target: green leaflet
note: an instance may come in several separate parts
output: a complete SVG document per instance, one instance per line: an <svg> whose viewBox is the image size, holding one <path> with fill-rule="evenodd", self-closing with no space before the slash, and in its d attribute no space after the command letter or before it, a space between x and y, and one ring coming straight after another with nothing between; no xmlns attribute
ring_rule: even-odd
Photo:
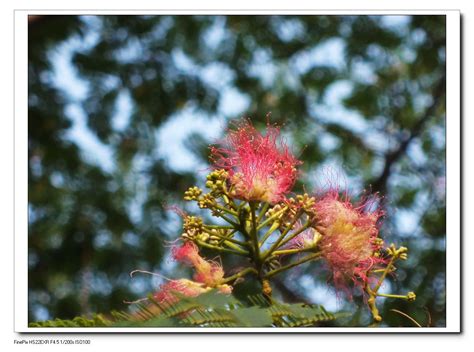
<svg viewBox="0 0 474 352"><path fill-rule="evenodd" d="M97 315L90 319L79 317L69 320L53 320L30 323L30 327L228 327L289 327L320 326L347 315L346 313L329 313L321 305L311 305L298 303L294 304L285 304L274 300L270 302L262 295L249 296L246 302L238 301L234 296L220 294L216 289L194 297L179 296L180 300L172 304L165 304L157 302L150 295L148 304L136 304L130 312L111 312L109 319L101 315Z"/></svg>
<svg viewBox="0 0 474 352"><path fill-rule="evenodd" d="M77 317L71 320L66 320L58 319L39 322L33 322L29 324L29 327L104 327L109 326L109 321L105 319L102 315L95 315L92 319L88 319L83 317Z"/></svg>

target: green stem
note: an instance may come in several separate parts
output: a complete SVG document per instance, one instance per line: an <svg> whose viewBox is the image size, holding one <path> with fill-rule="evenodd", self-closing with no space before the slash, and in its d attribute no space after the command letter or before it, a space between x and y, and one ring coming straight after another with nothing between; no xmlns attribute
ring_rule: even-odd
<svg viewBox="0 0 474 352"><path fill-rule="evenodd" d="M234 211L220 205L216 203L214 205L213 203L213 208L220 210L236 217L238 217L238 216L237 212Z"/></svg>
<svg viewBox="0 0 474 352"><path fill-rule="evenodd" d="M378 290L379 290L388 273L392 270L393 263L395 259L393 255L388 264L384 270L373 290L368 283L366 286L366 290L370 296L367 302L371 310L373 318L377 322L383 321L376 306L376 297L383 294L378 294Z"/></svg>
<svg viewBox="0 0 474 352"><path fill-rule="evenodd" d="M224 240L224 244L228 246L230 248L234 249L238 251L242 251L242 246L247 246L246 242L245 244L244 242L243 245L237 245L229 241L232 239L227 239L229 240Z"/></svg>
<svg viewBox="0 0 474 352"><path fill-rule="evenodd" d="M369 289L367 290L370 296L368 300L367 301L372 314L373 318L375 322L380 322L382 321L382 317L380 316L379 311L376 305L376 295Z"/></svg>
<svg viewBox="0 0 474 352"><path fill-rule="evenodd" d="M395 257L392 256L392 257L381 276L373 290L372 288L371 290L374 295L376 295L387 275L391 270Z"/></svg>
<svg viewBox="0 0 474 352"><path fill-rule="evenodd" d="M222 218L224 220L230 224L235 228L240 228L239 224L238 224L227 217L223 214L218 214L218 216Z"/></svg>
<svg viewBox="0 0 474 352"><path fill-rule="evenodd" d="M317 258L321 256L320 252L309 255L297 261L291 263L287 265L271 271L266 274L264 278L269 278L279 273L299 265Z"/></svg>
<svg viewBox="0 0 474 352"><path fill-rule="evenodd" d="M242 201L241 201L237 208L237 210L238 214L241 210L246 204L246 202Z"/></svg>
<svg viewBox="0 0 474 352"><path fill-rule="evenodd" d="M233 226L221 225L213 225L203 224L203 227L211 229L218 229L233 230L234 228Z"/></svg>
<svg viewBox="0 0 474 352"><path fill-rule="evenodd" d="M205 242L197 240L196 242L199 246L211 249L218 251L229 253L237 255L249 257L249 252L243 250L229 249L221 247L214 246Z"/></svg>
<svg viewBox="0 0 474 352"><path fill-rule="evenodd" d="M260 256L259 245L257 235L257 229L256 208L256 203L251 201L252 202L249 202L251 214L251 219L252 225L250 233L251 240L253 244L254 259L257 266L260 266L261 260Z"/></svg>
<svg viewBox="0 0 474 352"><path fill-rule="evenodd" d="M266 251L263 255L263 260L267 259L272 253L275 249L279 247L282 241L288 233L293 227L303 213L302 211L298 211L295 215L294 219L291 222L286 228L280 235L276 242L273 243L269 250Z"/></svg>
<svg viewBox="0 0 474 352"><path fill-rule="evenodd" d="M267 211L270 205L268 202L265 202L262 207L257 218L257 223L260 223L261 220Z"/></svg>
<svg viewBox="0 0 474 352"><path fill-rule="evenodd" d="M293 249L277 250L272 253L277 256L280 255L287 255L301 253L315 251L313 250L317 247L313 246L312 247L306 248L297 248Z"/></svg>
<svg viewBox="0 0 474 352"><path fill-rule="evenodd" d="M377 296L391 298L399 299L403 299L408 300L408 299L407 295L402 295L390 294L376 293Z"/></svg>
<svg viewBox="0 0 474 352"><path fill-rule="evenodd" d="M288 207L286 206L271 216L263 222L258 225L257 230L259 230L268 225L268 223L272 222L283 214L288 210Z"/></svg>
<svg viewBox="0 0 474 352"><path fill-rule="evenodd" d="M252 267L249 267L241 271L236 274L226 278L220 281L220 284L224 284L235 280L244 276L251 272L253 272L256 274L257 274L257 270L256 269Z"/></svg>
<svg viewBox="0 0 474 352"><path fill-rule="evenodd" d="M381 273L385 271L387 269L374 269L376 270L371 270L371 273Z"/></svg>
<svg viewBox="0 0 474 352"><path fill-rule="evenodd" d="M235 210L237 210L237 207L232 198L233 197L230 197L226 186L224 186L222 197L225 203L231 207Z"/></svg>
<svg viewBox="0 0 474 352"><path fill-rule="evenodd" d="M310 227L311 223L310 221L307 221L303 226L293 233L287 238L282 241L279 246L280 247L284 245L290 241L298 235L303 232Z"/></svg>
<svg viewBox="0 0 474 352"><path fill-rule="evenodd" d="M230 237L224 236L221 235L221 234L213 232L204 228L203 227L203 231L210 235L215 236L225 241L228 241L241 246L243 247L247 247L247 243L231 238L230 236L238 230L236 230L234 229L229 236Z"/></svg>
<svg viewBox="0 0 474 352"><path fill-rule="evenodd" d="M279 222L274 222L272 225L264 235L259 243L259 247L261 247L272 233L278 229L280 225Z"/></svg>

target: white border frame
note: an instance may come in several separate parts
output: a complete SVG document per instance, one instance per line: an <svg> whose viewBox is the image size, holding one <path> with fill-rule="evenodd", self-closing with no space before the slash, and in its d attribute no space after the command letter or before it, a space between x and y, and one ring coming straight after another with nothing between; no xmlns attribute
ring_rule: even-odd
<svg viewBox="0 0 474 352"><path fill-rule="evenodd" d="M112 10L83 10L79 11L65 10L53 11L47 10L14 10L14 17L14 145L14 183L15 200L14 205L14 272L15 276L14 291L14 300L15 332L51 333L56 332L68 333L72 332L89 333L122 333L126 332L143 333L286 333L409 333L461 333L461 266L461 226L460 222L461 206L460 189L461 185L460 162L460 124L461 118L460 101L461 97L460 84L460 12L456 10L439 11L407 10L319 11L307 10L172 10L159 11L137 10L132 11ZM28 74L27 66L28 62L28 15L41 15L52 14L73 15L90 14L105 15L128 14L135 15L143 14L174 15L200 14L217 15L255 14L331 15L446 15L446 173L447 231L446 244L446 274L447 280L446 327L442 328L28 328L28 253L27 249L28 237Z"/></svg>

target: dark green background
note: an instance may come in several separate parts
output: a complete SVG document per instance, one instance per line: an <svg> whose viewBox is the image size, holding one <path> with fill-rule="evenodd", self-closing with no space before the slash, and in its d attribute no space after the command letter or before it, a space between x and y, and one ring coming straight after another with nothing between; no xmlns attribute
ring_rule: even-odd
<svg viewBox="0 0 474 352"><path fill-rule="evenodd" d="M131 281L127 273L138 268L163 273L171 277L189 275L186 268L179 268L170 263L166 243L180 236L180 219L165 208L166 204L184 205L180 199L186 188L202 180L205 173L195 168L175 168L172 161L181 156L156 153L160 142L156 132L183 113L223 124L242 115L249 116L259 128L264 126L266 113L272 112L271 121L282 124L288 142L303 161L301 181L294 190L313 189L320 184L325 164L342 172L345 185L356 195L365 189L384 195L385 219L381 235L389 241L409 247L410 257L389 280L394 293L417 292L417 302L389 301L380 304L383 315L388 326L412 326L411 321L389 310L395 308L407 313L424 326L444 326L446 301L445 242L445 34L445 16L416 16L400 21L374 16L106 16L99 17L39 16L29 18L28 78L29 82L29 320L72 317L77 315L127 308L122 301L142 297L160 283L149 276ZM274 288L283 300L323 303L311 287L325 285L328 274L312 265L280 278ZM71 106L79 107L85 116L86 130L111 152L113 167L107 168L70 135L74 121L68 112ZM78 78L89 87L82 95L58 85L54 77L61 74L53 55L61 55L65 43L73 48L70 64ZM202 77L199 70L213 65L227 72L226 85L244 96L248 103L237 116L229 112L236 103L231 99L223 100L223 90ZM189 157L206 166L210 138L205 124L191 124L192 134L184 141ZM131 111L129 122L121 128L113 127L119 94L128 94ZM340 308L355 312L351 325L368 324L367 309L357 295L354 299L362 308L340 299ZM303 70L297 58L311 58L317 48L335 42L343 49L339 53L326 50L324 58ZM349 88L341 100L331 98L338 84ZM193 63L192 69L183 69L176 60L176 53ZM248 283L235 291L241 296L255 289ZM208 39L218 31L222 38L215 45ZM226 258L226 265L239 265ZM356 124L349 118L355 114Z"/></svg>

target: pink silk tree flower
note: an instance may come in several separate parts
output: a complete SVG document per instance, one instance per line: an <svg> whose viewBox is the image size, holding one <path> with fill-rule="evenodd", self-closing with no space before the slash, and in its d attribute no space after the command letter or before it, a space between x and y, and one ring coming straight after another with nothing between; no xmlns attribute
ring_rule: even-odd
<svg viewBox="0 0 474 352"><path fill-rule="evenodd" d="M348 293L348 282L352 281L356 287L362 287L368 283L368 271L375 265L384 262L376 253L381 247L382 242L378 237L379 231L377 223L383 213L380 209L371 211L367 210L369 204L363 203L355 206L347 199L341 200L337 191L331 191L317 201L314 207L317 221L316 227L322 235L319 245L322 255L329 265L333 273L333 278L336 288L343 288Z"/></svg>
<svg viewBox="0 0 474 352"><path fill-rule="evenodd" d="M211 290L211 287L206 287L205 284L186 279L178 279L176 280L171 280L161 286L159 291L154 294L154 298L160 303L166 303L171 304L175 303L179 301L179 294L183 295L187 297L196 297L202 294ZM217 287L220 293L225 294L231 294L233 288L229 285L224 284Z"/></svg>
<svg viewBox="0 0 474 352"><path fill-rule="evenodd" d="M169 281L161 286L159 291L154 294L154 298L160 303L174 303L180 301L176 293L179 293L185 296L190 297L195 297L211 289L205 287L202 283L198 283L187 279L178 279Z"/></svg>
<svg viewBox="0 0 474 352"><path fill-rule="evenodd" d="M296 167L302 163L293 156L284 142L280 140L280 129L268 125L266 135L262 135L248 120L238 124L237 130L229 130L227 135L221 143L219 148L211 147L211 158L215 167L226 170L229 174L229 181L232 187L231 192L236 198L251 201L262 201L274 204L284 199L285 195L293 188L297 175Z"/></svg>
<svg viewBox="0 0 474 352"><path fill-rule="evenodd" d="M199 251L196 245L192 242L186 241L182 246L173 248L172 253L174 259L194 268L195 270L194 280L200 283L203 283L208 286L213 287L219 284L219 282L224 278L224 272L221 266L217 263L212 261L208 261L204 259L199 255Z"/></svg>

